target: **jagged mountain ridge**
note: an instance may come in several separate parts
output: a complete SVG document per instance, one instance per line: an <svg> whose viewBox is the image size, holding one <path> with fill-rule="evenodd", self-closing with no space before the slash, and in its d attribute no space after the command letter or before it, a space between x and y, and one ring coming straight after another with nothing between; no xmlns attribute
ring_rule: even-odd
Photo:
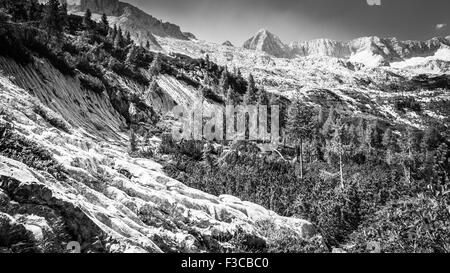
<svg viewBox="0 0 450 273"><path fill-rule="evenodd" d="M441 61L450 62L450 36L433 38L426 41L401 41L396 38L380 38L375 36L363 37L348 41L338 41L327 39L319 39L308 41L295 41L288 44L283 43L278 36L265 29L261 29L252 37L243 43L244 49L261 51L275 57L292 59L310 56L323 56L344 59L374 67L382 65L389 65L395 62L401 62L413 58L425 58L439 54L441 58L436 61L438 65L430 65L428 60L423 60L423 64L419 65L416 63L412 65L412 69L438 70L447 66ZM98 21L103 13L107 14L111 26L115 24L119 26L125 31L129 31L133 40L140 44L145 44L149 41L153 50L169 50L162 47L155 35L162 39L173 38L187 41L196 39L192 33L182 32L179 26L169 23L164 23L143 11L129 4L114 0L69 0L70 12L80 14L89 8L94 14L93 18ZM232 43L226 43L225 46L233 47ZM443 55L440 51L445 51ZM404 63L399 66L404 67Z"/></svg>
<svg viewBox="0 0 450 273"><path fill-rule="evenodd" d="M424 41L401 41L396 38L380 38L375 36L358 38L350 41L338 41L327 39L319 39L302 42L292 42L288 45L283 43L278 36L263 29L244 43L243 47L247 49L259 50L276 57L294 58L310 56L325 56L358 61L374 66L383 65L416 57L425 57L432 56L437 53L440 49L447 49L450 45L450 37L439 37ZM371 63L368 62L369 56L372 56Z"/></svg>

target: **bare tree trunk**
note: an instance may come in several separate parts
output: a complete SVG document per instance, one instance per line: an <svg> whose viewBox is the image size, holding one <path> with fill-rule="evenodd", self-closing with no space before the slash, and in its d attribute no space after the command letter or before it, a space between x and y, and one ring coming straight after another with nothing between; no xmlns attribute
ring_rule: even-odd
<svg viewBox="0 0 450 273"><path fill-rule="evenodd" d="M303 141L304 140L300 139L300 158L299 156L300 160L300 179L303 180Z"/></svg>
<svg viewBox="0 0 450 273"><path fill-rule="evenodd" d="M341 188L344 189L344 185L343 172L342 156L343 155L339 155L340 167L340 174Z"/></svg>
<svg viewBox="0 0 450 273"><path fill-rule="evenodd" d="M273 204L274 199L275 195L275 193L272 187L271 190L270 200L269 209L273 211L274 211Z"/></svg>
<svg viewBox="0 0 450 273"><path fill-rule="evenodd" d="M407 183L409 184L411 183L410 180L410 167L409 167L404 163L403 163L404 175Z"/></svg>

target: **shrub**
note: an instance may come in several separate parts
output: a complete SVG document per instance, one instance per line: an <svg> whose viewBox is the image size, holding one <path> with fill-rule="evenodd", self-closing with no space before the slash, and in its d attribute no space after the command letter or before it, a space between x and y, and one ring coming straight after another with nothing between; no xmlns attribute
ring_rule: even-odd
<svg viewBox="0 0 450 273"><path fill-rule="evenodd" d="M106 90L104 85L103 85L102 81L95 77L90 76L86 75L81 75L79 78L81 87L85 89L93 91L98 94L101 94Z"/></svg>
<svg viewBox="0 0 450 273"><path fill-rule="evenodd" d="M44 149L34 142L30 141L14 132L13 126L8 123L4 124L0 124L0 154L4 156L21 162L35 169L47 172L52 175L57 179L61 180L65 180L67 176L66 172L62 166L56 162L51 153Z"/></svg>
<svg viewBox="0 0 450 273"><path fill-rule="evenodd" d="M20 63L25 64L32 62L32 57L28 49L24 45L21 39L20 39L11 31L9 27L2 25L0 28L0 55L11 58L15 60Z"/></svg>
<svg viewBox="0 0 450 273"><path fill-rule="evenodd" d="M356 246L352 251L357 252L364 252L368 242L374 241L379 243L382 252L393 253L391 252L412 253L450 253L450 212L448 208L449 198L444 196L437 198L422 196L411 198L405 198L392 202L380 210L357 230L351 237Z"/></svg>
<svg viewBox="0 0 450 273"><path fill-rule="evenodd" d="M224 101L222 97L218 95L213 91L209 88L204 88L202 91L202 93L203 97L217 103L222 104L224 103Z"/></svg>
<svg viewBox="0 0 450 273"><path fill-rule="evenodd" d="M402 97L400 98L396 98L394 101L394 105L396 110L398 111L405 112L405 109L408 109L417 112L421 112L422 110L420 103L419 103L412 97Z"/></svg>
<svg viewBox="0 0 450 273"><path fill-rule="evenodd" d="M303 239L296 233L294 231L284 227L277 228L273 222L268 220L257 221L256 226L261 233L267 240L267 252L270 253L323 253L328 252L327 248L321 241L319 237L315 238L310 241L307 241Z"/></svg>
<svg viewBox="0 0 450 273"><path fill-rule="evenodd" d="M132 80L134 80L140 84L146 86L148 86L150 82L147 78L138 71L133 70L133 69L126 65L117 61L118 60L112 59L109 64L109 68L119 75L126 77Z"/></svg>
<svg viewBox="0 0 450 273"><path fill-rule="evenodd" d="M43 107L42 105L38 104L34 104L33 107L33 111L40 116L47 122L51 125L60 130L70 134L71 132L70 126L63 120Z"/></svg>

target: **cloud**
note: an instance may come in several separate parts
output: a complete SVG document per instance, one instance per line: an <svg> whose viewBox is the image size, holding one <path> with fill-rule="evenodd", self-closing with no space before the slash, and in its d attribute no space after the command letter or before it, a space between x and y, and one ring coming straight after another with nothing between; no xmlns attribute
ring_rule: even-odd
<svg viewBox="0 0 450 273"><path fill-rule="evenodd" d="M437 29L435 30L441 30L447 27L447 24L445 23L441 23L443 24L437 24L435 28Z"/></svg>

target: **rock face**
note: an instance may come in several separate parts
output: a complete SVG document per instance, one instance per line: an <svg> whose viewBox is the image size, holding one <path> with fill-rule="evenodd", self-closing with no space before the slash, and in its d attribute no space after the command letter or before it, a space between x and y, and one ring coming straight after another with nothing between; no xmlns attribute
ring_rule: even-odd
<svg viewBox="0 0 450 273"><path fill-rule="evenodd" d="M100 20L102 14L104 13L108 16L109 22L111 26L116 25L121 28L124 32L128 31L136 43L145 45L147 40L153 43L158 47L156 40L153 36L166 37L180 39L184 40L195 39L194 35L190 33L185 33L181 31L180 27L174 24L162 21L146 13L138 8L127 3L124 3L117 0L81 0L70 3L69 7L69 12L81 15L89 8L93 14L94 20Z"/></svg>
<svg viewBox="0 0 450 273"><path fill-rule="evenodd" d="M264 29L262 29L253 37L248 40L244 43L243 47L247 49L257 50L265 52L276 57L286 57L290 56L289 48L284 44L281 41L278 36L275 35Z"/></svg>

